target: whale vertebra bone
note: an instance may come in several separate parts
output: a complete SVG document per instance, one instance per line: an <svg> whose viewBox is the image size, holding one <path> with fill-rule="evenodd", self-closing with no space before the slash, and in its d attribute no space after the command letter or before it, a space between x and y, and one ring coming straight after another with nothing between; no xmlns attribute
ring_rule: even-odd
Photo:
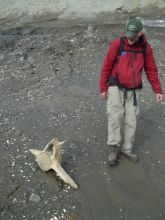
<svg viewBox="0 0 165 220"><path fill-rule="evenodd" d="M54 138L47 144L43 151L41 151L34 149L30 149L29 151L36 156L37 161L40 167L43 171L47 171L51 169L55 170L56 172L60 177L62 179L67 183L74 189L77 189L78 187L71 177L68 175L62 167L61 164L62 159L61 156L61 151L66 141L60 142L59 142L57 138Z"/></svg>

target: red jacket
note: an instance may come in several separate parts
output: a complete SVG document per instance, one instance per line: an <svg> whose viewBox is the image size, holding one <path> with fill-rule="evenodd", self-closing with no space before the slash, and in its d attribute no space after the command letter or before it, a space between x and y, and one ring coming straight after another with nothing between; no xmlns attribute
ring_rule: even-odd
<svg viewBox="0 0 165 220"><path fill-rule="evenodd" d="M144 68L147 76L148 81L149 81L152 86L153 91L156 93L162 93L162 91L160 83L158 77L158 72L153 54L152 48L151 47L149 43L147 41L146 55L144 59L143 53L136 53L136 55L133 51L132 53L126 51L119 56L119 61L118 66L116 60L120 44L120 38L114 40L111 45L104 62L101 74L100 85L100 92L102 93L107 91L108 87L107 83L110 75L112 74L115 79L116 77L116 67L117 69L117 74L120 84L122 84L130 88L135 88L141 85L141 77L143 68ZM127 38L124 38L125 43L124 48L125 50L142 51L142 44L146 42L146 38L144 34L140 39L139 43L130 46L128 42ZM125 33L123 36L124 37Z"/></svg>

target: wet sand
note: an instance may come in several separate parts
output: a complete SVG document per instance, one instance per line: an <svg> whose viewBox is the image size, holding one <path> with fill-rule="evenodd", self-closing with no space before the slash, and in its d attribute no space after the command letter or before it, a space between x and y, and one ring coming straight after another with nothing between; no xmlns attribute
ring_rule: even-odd
<svg viewBox="0 0 165 220"><path fill-rule="evenodd" d="M23 35L0 38L0 68L1 74L0 87L1 97L0 114L1 118L0 127L1 137L0 164L2 168L0 172L0 215L2 220L16 219L20 220L24 219L47 220L56 218L60 219L97 220L117 220L122 219L133 220L144 220L149 219L154 220L165 219L164 207L165 203L165 176L164 170L165 164L164 157L165 153L164 144L165 133L164 102L157 104L155 95L144 74L143 81L143 93L141 103L141 110L138 121L134 151L140 156L140 160L137 164L132 163L122 154L119 159L119 164L115 167L108 167L107 162L108 155L107 138L107 127L106 102L100 98L99 85L100 74L103 62L112 40L121 36L125 29L125 24L120 23L114 24L105 24L86 22L84 24L70 25L54 27L50 26L37 28L29 31L30 35ZM41 151L52 138L57 138L61 141L67 140L62 156L63 160L62 165L78 185L79 189L75 191L57 177L54 171L43 172L39 167L35 158L29 151L32 147ZM159 72L159 77L164 91L165 66L164 53L164 27L145 27L147 39L152 45ZM36 203L28 200L33 192L41 197L41 202ZM13 33L11 29L5 34Z"/></svg>

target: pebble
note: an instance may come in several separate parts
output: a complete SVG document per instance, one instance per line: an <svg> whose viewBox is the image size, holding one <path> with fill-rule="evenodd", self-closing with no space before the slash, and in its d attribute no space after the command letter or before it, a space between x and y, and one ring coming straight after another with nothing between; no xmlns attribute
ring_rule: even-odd
<svg viewBox="0 0 165 220"><path fill-rule="evenodd" d="M32 194L29 199L31 201L36 202L36 203L40 201L41 199L38 194L32 193Z"/></svg>
<svg viewBox="0 0 165 220"><path fill-rule="evenodd" d="M73 213L71 215L70 213L68 217L69 219L70 220L74 220L78 217L77 214Z"/></svg>

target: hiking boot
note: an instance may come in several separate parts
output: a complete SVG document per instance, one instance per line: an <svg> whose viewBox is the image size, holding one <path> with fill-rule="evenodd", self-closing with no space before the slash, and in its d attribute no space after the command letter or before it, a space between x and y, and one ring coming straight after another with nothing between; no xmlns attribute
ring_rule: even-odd
<svg viewBox="0 0 165 220"><path fill-rule="evenodd" d="M127 156L131 161L135 163L139 161L139 157L135 154L133 152L125 153L123 151L123 154Z"/></svg>
<svg viewBox="0 0 165 220"><path fill-rule="evenodd" d="M117 161L118 162L117 160L118 148L116 145L109 145L109 151L108 164L111 166L117 165Z"/></svg>

